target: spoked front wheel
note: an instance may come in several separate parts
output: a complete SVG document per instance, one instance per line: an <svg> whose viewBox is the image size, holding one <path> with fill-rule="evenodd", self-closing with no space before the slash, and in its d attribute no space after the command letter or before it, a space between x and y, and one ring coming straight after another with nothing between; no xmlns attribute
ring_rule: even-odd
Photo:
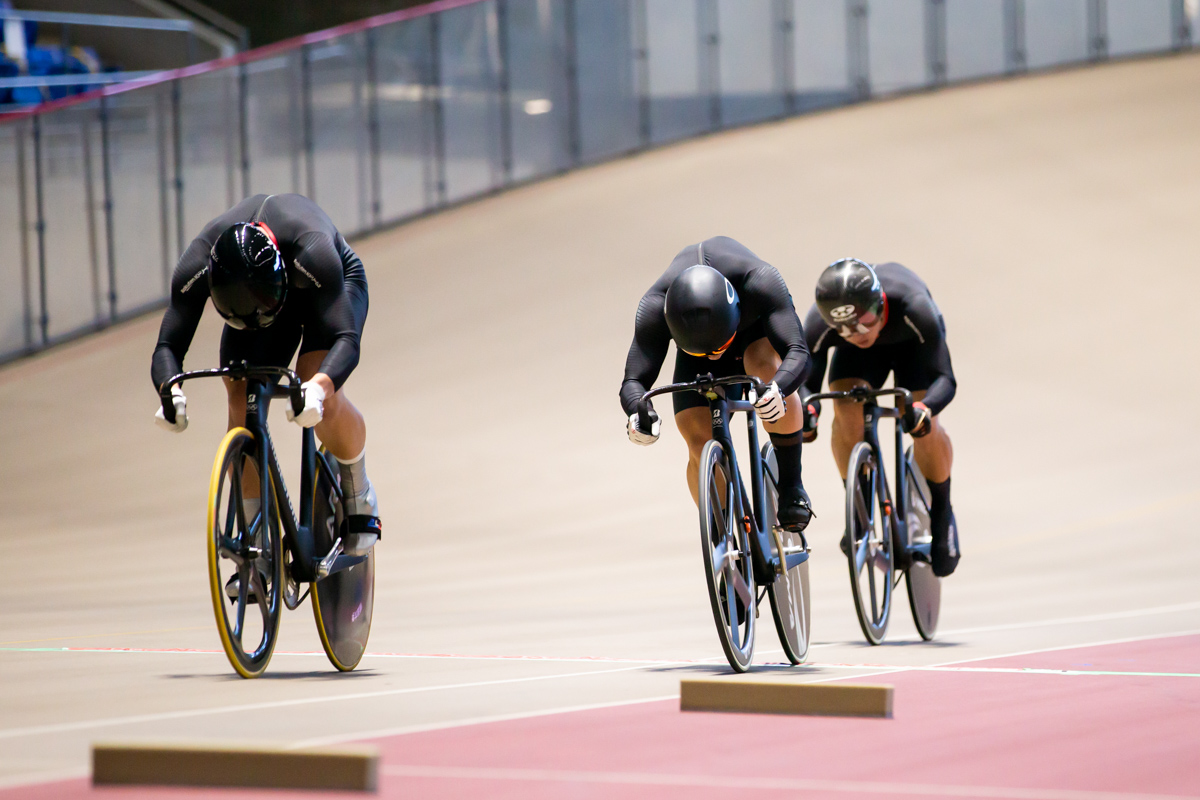
<svg viewBox="0 0 1200 800"><path fill-rule="evenodd" d="M720 443L711 439L703 448L699 472L699 508L703 558L712 609L720 640L730 666L737 672L748 671L753 655L756 601L756 594L748 533L728 457Z"/></svg>
<svg viewBox="0 0 1200 800"><path fill-rule="evenodd" d="M874 451L865 441L855 446L850 458L846 489L846 540L849 546L848 559L852 592L861 629L869 642L874 645L883 641L889 621L894 573L891 522L884 510L884 490Z"/></svg>
<svg viewBox="0 0 1200 800"><path fill-rule="evenodd" d="M321 642L329 660L340 671L350 671L356 667L364 654L371 627L375 570L374 551L373 547L365 561L330 575L314 584L312 598L314 616ZM326 474L318 464L313 483L315 493L313 517L314 549L319 554L327 553L339 534L344 516L342 503ZM328 458L323 450L316 455L318 459ZM332 475L337 476L336 470L331 470Z"/></svg>
<svg viewBox="0 0 1200 800"><path fill-rule="evenodd" d="M252 433L244 428L235 428L226 435L217 452L210 481L208 521L208 562L211 594L219 635L230 663L243 678L257 677L266 669L276 643L281 613L282 558L281 530L273 492L268 481L268 496L261 501L257 510L247 508L247 501L262 494L257 462L258 446Z"/></svg>
<svg viewBox="0 0 1200 800"><path fill-rule="evenodd" d="M808 562L804 561L779 576L768 589L773 614L781 645L788 660L795 665L802 663L806 657L809 644L810 616ZM777 524L778 496L778 465L773 446L768 443L762 446L767 511L765 523L770 531L775 554L782 559L793 553L804 552L806 545L802 534L784 530Z"/></svg>
<svg viewBox="0 0 1200 800"><path fill-rule="evenodd" d="M935 576L929 563L915 559L906 574L907 593L915 625L922 639L929 641L935 636L940 610L940 597L941 579ZM912 456L911 446L906 453L907 467L907 527L911 546L930 545L932 541L931 524L929 510L931 496L925 479Z"/></svg>

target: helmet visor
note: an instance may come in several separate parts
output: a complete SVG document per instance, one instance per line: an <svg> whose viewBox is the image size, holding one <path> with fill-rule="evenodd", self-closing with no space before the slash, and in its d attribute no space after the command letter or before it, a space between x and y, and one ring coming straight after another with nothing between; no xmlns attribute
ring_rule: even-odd
<svg viewBox="0 0 1200 800"><path fill-rule="evenodd" d="M706 357L713 358L720 357L730 346L736 337L736 330L735 333L720 347L715 350L705 353L695 353L684 349L684 352L689 355L696 357Z"/></svg>

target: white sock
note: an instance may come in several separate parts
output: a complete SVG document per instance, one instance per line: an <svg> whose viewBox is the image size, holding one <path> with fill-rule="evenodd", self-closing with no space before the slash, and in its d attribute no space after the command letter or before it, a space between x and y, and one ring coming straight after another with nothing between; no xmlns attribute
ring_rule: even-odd
<svg viewBox="0 0 1200 800"><path fill-rule="evenodd" d="M365 446L363 450L355 458L347 461L335 457L339 465L342 489L345 496L356 497L366 492L369 487L365 466Z"/></svg>

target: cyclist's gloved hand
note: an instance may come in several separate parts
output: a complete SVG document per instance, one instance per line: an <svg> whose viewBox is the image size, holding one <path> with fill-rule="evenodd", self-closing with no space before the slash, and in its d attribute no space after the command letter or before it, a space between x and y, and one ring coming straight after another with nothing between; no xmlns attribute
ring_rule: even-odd
<svg viewBox="0 0 1200 800"><path fill-rule="evenodd" d="M806 402L804 409L804 422L802 430L804 442L812 442L816 440L818 436L818 421L821 410L821 402L817 399L811 399Z"/></svg>
<svg viewBox="0 0 1200 800"><path fill-rule="evenodd" d="M286 407L286 414L288 421L292 421L304 428L310 428L321 422L323 418L323 403L326 398L324 389L314 381L309 381L301 384L301 389L304 399L304 407L299 416L295 414L290 404Z"/></svg>
<svg viewBox="0 0 1200 800"><path fill-rule="evenodd" d="M627 423L627 431L630 441L637 445L646 446L651 445L659 439L661 428L661 422L657 414L651 410L650 415L650 432L646 433L639 429L639 416L637 412L629 416Z"/></svg>
<svg viewBox="0 0 1200 800"><path fill-rule="evenodd" d="M767 387L763 395L756 400L754 406L759 417L766 423L773 423L782 418L785 412L785 402L776 382L772 381Z"/></svg>
<svg viewBox="0 0 1200 800"><path fill-rule="evenodd" d="M186 398L180 386L172 386L171 394L176 418L174 423L167 421L161 404L155 414L155 422L161 427L166 430L178 433L183 432L188 427L188 421L186 413Z"/></svg>
<svg viewBox="0 0 1200 800"><path fill-rule="evenodd" d="M930 433L932 426L932 415L929 409L922 402L917 401L910 406L905 415L905 425L912 436L916 438L920 438Z"/></svg>

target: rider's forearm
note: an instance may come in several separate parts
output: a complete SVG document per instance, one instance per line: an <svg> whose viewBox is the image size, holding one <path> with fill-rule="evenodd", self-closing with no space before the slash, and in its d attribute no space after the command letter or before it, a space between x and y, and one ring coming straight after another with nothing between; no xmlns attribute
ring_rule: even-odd
<svg viewBox="0 0 1200 800"><path fill-rule="evenodd" d="M357 335L346 334L337 338L322 362L319 373L328 379L332 390L328 390L326 394L331 394L342 386L358 363L359 359L359 344Z"/></svg>
<svg viewBox="0 0 1200 800"><path fill-rule="evenodd" d="M936 416L949 404L956 394L956 383L952 375L943 375L938 376L928 389L922 402L928 407L932 415Z"/></svg>

